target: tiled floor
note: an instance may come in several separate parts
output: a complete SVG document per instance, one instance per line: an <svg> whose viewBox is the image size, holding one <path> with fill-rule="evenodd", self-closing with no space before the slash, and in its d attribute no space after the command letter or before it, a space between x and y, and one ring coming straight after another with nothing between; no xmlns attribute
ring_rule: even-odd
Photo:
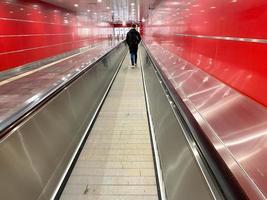
<svg viewBox="0 0 267 200"><path fill-rule="evenodd" d="M140 68L134 69L130 69L128 65L129 61L129 56L127 56L107 98L102 108L77 162L70 178L61 197L61 200L154 200L158 200L152 153L145 104L141 74Z"/></svg>
<svg viewBox="0 0 267 200"><path fill-rule="evenodd" d="M97 46L93 47L82 53L69 58L65 58L59 61L46 65L42 67L8 79L0 82L0 123L4 120L11 116L17 111L21 109L26 105L30 103L33 99L32 97L38 94L39 95L45 92L54 87L57 82L69 74L76 73L76 69L81 67L84 63L90 63L94 60L100 57L114 47L117 43L111 44L108 42L100 42Z"/></svg>

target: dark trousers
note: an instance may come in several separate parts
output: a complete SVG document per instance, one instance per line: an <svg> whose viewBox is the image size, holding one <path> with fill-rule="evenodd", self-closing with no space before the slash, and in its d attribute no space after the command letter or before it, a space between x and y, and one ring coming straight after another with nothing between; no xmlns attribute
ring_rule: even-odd
<svg viewBox="0 0 267 200"><path fill-rule="evenodd" d="M130 51L131 60L131 64L134 65L137 63L137 49L133 50Z"/></svg>

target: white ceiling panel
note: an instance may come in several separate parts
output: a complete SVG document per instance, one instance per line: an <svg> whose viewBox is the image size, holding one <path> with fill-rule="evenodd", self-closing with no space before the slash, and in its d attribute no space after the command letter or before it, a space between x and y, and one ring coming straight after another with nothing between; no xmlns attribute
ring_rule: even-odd
<svg viewBox="0 0 267 200"><path fill-rule="evenodd" d="M115 23L129 22L133 21L134 22L139 22L144 17L139 15L141 12L144 16L147 14L144 14L149 7L148 5L156 0L42 0L45 2L52 4L74 11L88 15L93 17L97 17L100 21L107 21Z"/></svg>

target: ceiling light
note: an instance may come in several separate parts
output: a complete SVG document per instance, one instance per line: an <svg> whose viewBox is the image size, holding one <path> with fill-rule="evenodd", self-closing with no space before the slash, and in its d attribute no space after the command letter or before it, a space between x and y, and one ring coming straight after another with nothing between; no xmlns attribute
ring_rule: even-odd
<svg viewBox="0 0 267 200"><path fill-rule="evenodd" d="M87 11L88 12L90 12L89 8Z"/></svg>
<svg viewBox="0 0 267 200"><path fill-rule="evenodd" d="M131 3L131 6L134 6L135 4L136 3Z"/></svg>
<svg viewBox="0 0 267 200"><path fill-rule="evenodd" d="M102 2L102 0L97 0L98 3Z"/></svg>
<svg viewBox="0 0 267 200"><path fill-rule="evenodd" d="M80 6L78 4L74 4L75 8L76 7Z"/></svg>
<svg viewBox="0 0 267 200"><path fill-rule="evenodd" d="M182 3L178 2L172 2L172 5L180 5Z"/></svg>
<svg viewBox="0 0 267 200"><path fill-rule="evenodd" d="M108 9L110 9L110 7L105 7Z"/></svg>

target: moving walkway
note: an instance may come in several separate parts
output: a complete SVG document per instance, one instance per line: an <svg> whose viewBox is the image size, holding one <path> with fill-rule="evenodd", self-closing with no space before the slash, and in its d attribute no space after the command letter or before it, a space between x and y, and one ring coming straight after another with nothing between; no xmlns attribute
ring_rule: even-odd
<svg viewBox="0 0 267 200"><path fill-rule="evenodd" d="M0 147L1 169L0 195L2 199L130 199L172 200L177 199L237 199L243 194L234 194L228 189L232 186L219 184L218 177L199 147L197 141L190 132L189 126L180 113L178 107L172 98L169 90L160 73L155 66L144 46L139 51L138 67L134 69L129 68L129 58L126 45L121 43L107 54L83 70L65 84L55 89L18 121L14 121L11 125L2 131L3 136Z"/></svg>

